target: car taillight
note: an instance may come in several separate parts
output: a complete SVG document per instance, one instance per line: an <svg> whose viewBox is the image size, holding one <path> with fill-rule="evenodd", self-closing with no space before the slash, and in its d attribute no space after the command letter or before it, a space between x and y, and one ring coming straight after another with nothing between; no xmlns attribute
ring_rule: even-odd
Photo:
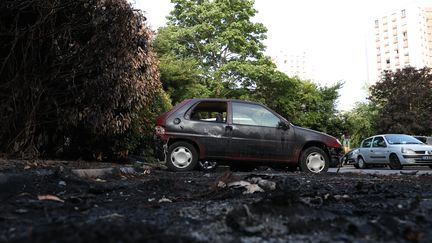
<svg viewBox="0 0 432 243"><path fill-rule="evenodd" d="M159 135L164 135L165 134L165 130L164 127L160 126L156 126L155 129L156 134Z"/></svg>

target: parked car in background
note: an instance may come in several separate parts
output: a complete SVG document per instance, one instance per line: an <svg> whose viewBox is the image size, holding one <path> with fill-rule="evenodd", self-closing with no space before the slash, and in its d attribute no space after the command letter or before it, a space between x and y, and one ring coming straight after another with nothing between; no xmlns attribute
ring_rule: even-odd
<svg viewBox="0 0 432 243"><path fill-rule="evenodd" d="M362 169L366 168L371 165L389 165L391 169L401 169L405 166L416 165L425 165L431 167L432 165L432 146L425 144L412 136L403 134L386 134L382 135L377 135L363 140L359 149L358 148L358 153L356 167Z"/></svg>
<svg viewBox="0 0 432 243"><path fill-rule="evenodd" d="M193 169L202 161L209 161L232 165L239 164L247 165L276 164L292 168L299 167L303 171L317 173L327 171L332 160L337 162L342 151L341 143L335 138L329 135L294 125L278 114L265 106L257 103L238 100L224 99L190 99L182 102L169 111L161 115L156 122L156 153L160 160L165 160L168 168L174 171L188 171Z"/></svg>
<svg viewBox="0 0 432 243"><path fill-rule="evenodd" d="M352 165L356 166L358 154L358 148L354 148L349 151L342 157L341 156L341 160L340 164L343 165Z"/></svg>

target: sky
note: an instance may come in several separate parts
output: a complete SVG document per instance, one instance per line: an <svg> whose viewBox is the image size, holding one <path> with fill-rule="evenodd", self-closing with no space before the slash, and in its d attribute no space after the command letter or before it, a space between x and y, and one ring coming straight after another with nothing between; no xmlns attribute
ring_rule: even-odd
<svg viewBox="0 0 432 243"><path fill-rule="evenodd" d="M373 29L374 19L402 9L406 6L419 3L432 3L432 0L306 0L255 0L255 8L258 12L253 21L262 23L268 28L267 39L264 43L267 47L266 54L274 58L281 53L300 52L305 52L309 61L313 62L315 82L320 85L330 85L340 81L344 82L344 86L340 91L340 96L337 106L339 110L344 111L352 109L356 102L365 102L367 95L367 86L375 80L368 80L367 53L368 44L367 39L368 31ZM173 7L169 0L133 0L135 7L144 11L149 25L154 30L165 25L167 16Z"/></svg>

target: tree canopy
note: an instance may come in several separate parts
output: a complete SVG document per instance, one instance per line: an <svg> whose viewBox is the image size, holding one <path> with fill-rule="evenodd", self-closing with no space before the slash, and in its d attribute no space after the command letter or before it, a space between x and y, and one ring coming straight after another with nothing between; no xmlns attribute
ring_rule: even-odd
<svg viewBox="0 0 432 243"><path fill-rule="evenodd" d="M371 87L371 101L378 107L379 111L377 119L377 131L381 133L401 133L421 135L432 135L432 76L431 69L426 67L419 69L412 67L408 67L394 72L390 71L385 71L381 80Z"/></svg>

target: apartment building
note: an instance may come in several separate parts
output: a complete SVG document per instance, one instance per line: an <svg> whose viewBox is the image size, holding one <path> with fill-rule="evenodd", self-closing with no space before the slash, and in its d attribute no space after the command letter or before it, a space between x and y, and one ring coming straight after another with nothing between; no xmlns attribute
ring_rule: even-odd
<svg viewBox="0 0 432 243"><path fill-rule="evenodd" d="M314 72L314 68L310 58L305 51L292 51L290 52L281 52L276 56L272 58L273 62L277 65L279 71L286 73L289 76L296 76L304 80L312 80L315 78Z"/></svg>
<svg viewBox="0 0 432 243"><path fill-rule="evenodd" d="M422 5L412 5L405 8L401 8L388 14L375 19L373 25L373 31L374 35L368 57L370 77L370 82L375 82L381 75L384 70L390 70L394 71L402 68L406 66L411 66L421 68L425 66L432 67L432 6Z"/></svg>

